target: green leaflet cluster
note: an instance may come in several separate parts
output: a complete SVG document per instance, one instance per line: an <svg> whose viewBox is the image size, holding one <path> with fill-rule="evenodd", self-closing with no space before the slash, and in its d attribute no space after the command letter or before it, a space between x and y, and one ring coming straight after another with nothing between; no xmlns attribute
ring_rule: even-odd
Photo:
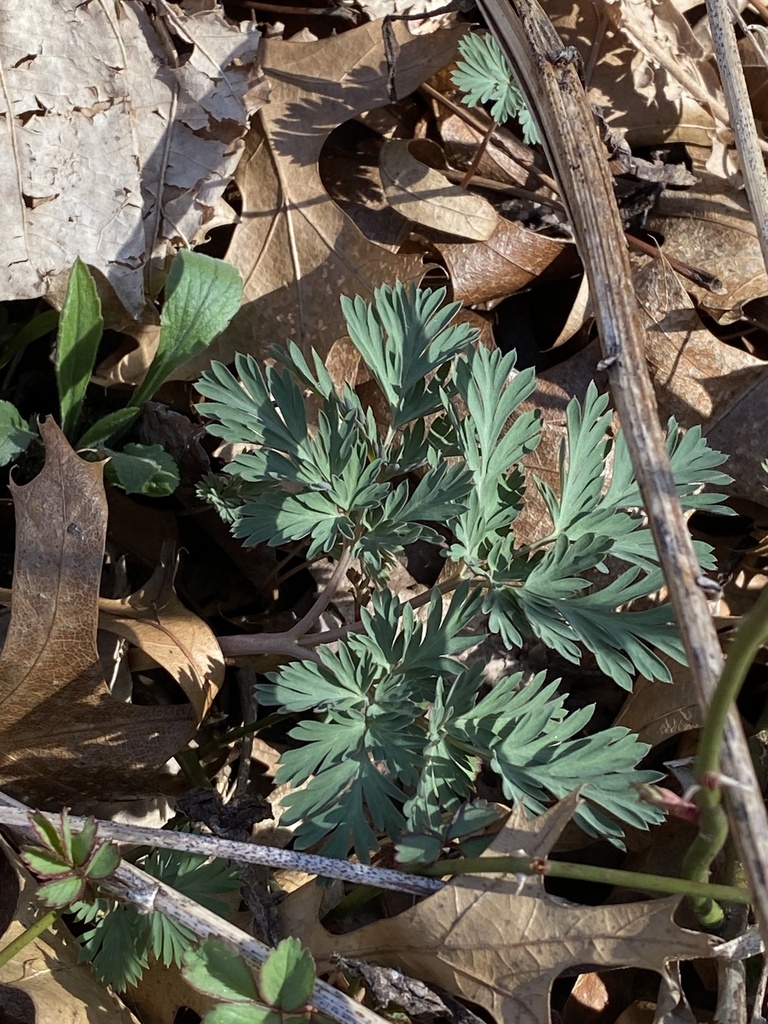
<svg viewBox="0 0 768 1024"><path fill-rule="evenodd" d="M484 638L465 636L470 620L482 611L489 629L513 648L532 635L577 664L584 646L593 652L602 670L627 689L635 672L666 680L670 674L656 649L682 661L682 648L668 605L630 613L617 608L658 589L663 580L622 435L613 444L613 472L606 483L610 414L607 398L591 385L583 403L570 402L557 492L520 468L540 440L539 410L518 411L535 387L533 371L514 372L514 357L474 346L476 331L454 321L459 305L444 304L445 290L432 292L397 286L379 288L373 301L341 299L349 333L380 389L383 407L377 420L350 386L337 390L316 352L306 359L296 345L271 351L276 364L263 370L252 357L236 357L236 376L218 363L198 383L211 433L250 448L229 464L224 478L211 478L200 488L247 544L306 541L308 558L350 556L375 594L358 633L349 635L335 654L321 647L318 662L288 665L261 691L261 699L292 713L313 713L290 734L299 745L284 756L279 781L308 785L290 798L287 820L300 823L297 842L309 846L329 836L326 852L344 857L352 844L362 858L377 846L374 827L395 835L403 828L431 831L469 795L481 760L500 773L507 797L539 813L548 801L585 782L588 801L578 815L583 829L621 841L619 822L641 824L657 820L657 811L637 802L630 784L650 778L635 768L646 748L621 729L579 738L591 715L591 708L568 716L555 683L512 676L485 696L481 667L463 668L454 658ZM435 592L424 625L385 588L388 573L404 547L417 540L435 544L460 567L441 591L455 590L447 612ZM730 479L716 469L725 457L707 448L697 429L684 434L671 421L667 447L684 507L722 509L715 495L698 493L702 484L722 484ZM548 537L528 548L516 543L514 524L530 482L540 489L552 519ZM708 549L699 552L703 567L710 566ZM313 427L309 409L319 410Z"/></svg>
<svg viewBox="0 0 768 1024"><path fill-rule="evenodd" d="M181 964L183 956L196 941L196 937L191 930L156 910L144 914L133 905L100 897L92 901L75 903L71 908L80 922L90 926L81 937L84 958L90 961L101 980L118 992L138 984L152 957L167 966ZM208 860L203 856L156 849L140 864L147 872L216 914L226 916L231 907L222 896L239 891L242 885L237 869L222 860Z"/></svg>

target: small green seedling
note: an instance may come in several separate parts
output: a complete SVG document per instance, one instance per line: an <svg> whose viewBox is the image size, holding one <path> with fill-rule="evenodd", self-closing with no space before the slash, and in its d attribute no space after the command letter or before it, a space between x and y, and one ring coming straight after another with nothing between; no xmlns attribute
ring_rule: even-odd
<svg viewBox="0 0 768 1024"><path fill-rule="evenodd" d="M465 102L470 105L491 103L490 115L497 124L501 124L514 117L521 126L525 142L531 146L541 141L537 126L518 86L506 57L492 34L472 32L464 37L459 44L460 59L452 76L453 83L464 95Z"/></svg>
<svg viewBox="0 0 768 1024"><path fill-rule="evenodd" d="M119 451L112 447L136 421L144 403L179 365L203 351L225 328L239 308L242 298L242 283L237 271L226 263L201 254L182 249L174 259L166 282L158 349L144 379L123 407L101 418L84 431L81 426L86 389L92 375L103 330L101 305L94 280L86 265L78 258L71 272L65 301L58 324L55 364L62 430L74 448L108 460L106 478L129 492L161 497L174 491L179 481L178 469L172 457L159 445L125 444ZM1 401L0 406L0 466L9 463L25 452L38 437L11 402Z"/></svg>
<svg viewBox="0 0 768 1024"><path fill-rule="evenodd" d="M514 357L477 345L476 331L456 320L459 303L445 304L445 293L398 286L378 288L373 303L342 298L348 333L381 392L376 416L350 385L336 387L317 352L304 353L295 345L270 350L275 362L264 369L250 356L235 357L235 374L216 362L198 383L210 432L241 449L221 477L206 479L197 492L219 510L243 543L303 548L307 559L331 558L337 567L329 593L317 598L324 609L349 566L361 608L360 620L342 631L311 633L319 615L283 636L317 655L287 664L257 688L260 702L298 719L275 780L291 786L281 821L297 826L293 840L299 849L321 844L327 856L368 858L382 835L411 834L402 847L407 859L429 858L457 837L445 832L445 821L474 796L474 782L482 764L496 772L506 798L535 814L579 786L584 797L574 819L586 833L622 845L623 826L646 827L663 819L660 810L638 801L635 786L661 776L638 766L649 748L626 728L588 730L593 706L570 710L557 679L513 673L487 687L482 658L469 665L458 658L493 633L512 651L533 637L575 664L587 648L605 673L628 690L636 673L669 681L670 667L658 652L680 662L685 657L670 605L625 611L623 606L658 591L664 582L623 435L612 437L608 398L591 385L583 400L568 403L558 487L538 479L525 466L541 439L541 414L529 401L536 385L532 369L515 372ZM723 485L731 479L716 469L726 457L708 448L697 427L683 434L670 420L667 449L683 507L725 511L717 494L701 493L702 484ZM388 577L408 546L417 541L452 562L452 570L414 606L388 588ZM534 544L519 543L515 529L527 488L537 488L549 519L549 531ZM703 569L714 565L707 545L696 547Z"/></svg>
<svg viewBox="0 0 768 1024"><path fill-rule="evenodd" d="M43 815L30 813L30 823L40 842L41 846L27 846L22 851L22 857L27 866L42 882L38 890L39 897L51 907L62 908L78 901L86 901L94 895L94 884L110 876L120 863L120 853L115 845L98 839L96 822L91 818L79 833L72 833L67 810L61 811L61 825L58 829Z"/></svg>

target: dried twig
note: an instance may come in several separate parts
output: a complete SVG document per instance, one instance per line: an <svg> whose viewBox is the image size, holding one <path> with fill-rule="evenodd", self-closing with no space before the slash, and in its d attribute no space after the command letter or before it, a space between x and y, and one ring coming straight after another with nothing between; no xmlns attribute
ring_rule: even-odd
<svg viewBox="0 0 768 1024"><path fill-rule="evenodd" d="M723 658L705 596L698 584L699 568L673 483L653 392L646 368L644 339L645 333L632 285L626 247L609 174L579 73L578 52L564 46L536 0L477 0L480 7L516 71L520 85L538 122L587 274L606 367L609 367L611 386L683 638L691 674L702 707L707 707L722 669ZM730 825L754 896L756 914L764 938L768 937L768 819L737 714L729 716L725 771L740 784L729 792Z"/></svg>
<svg viewBox="0 0 768 1024"><path fill-rule="evenodd" d="M146 912L158 911L187 928L202 939L212 937L222 939L249 962L257 965L263 963L272 951L269 947L200 905L193 900L136 867L123 861L111 877L100 882L100 887L109 891L118 899L132 902ZM312 1006L340 1024L388 1024L383 1018L321 980L316 980L311 1000ZM26 819L29 808L5 794L0 794L0 805L20 809ZM16 825L29 841L35 842L34 834L27 824L26 829Z"/></svg>

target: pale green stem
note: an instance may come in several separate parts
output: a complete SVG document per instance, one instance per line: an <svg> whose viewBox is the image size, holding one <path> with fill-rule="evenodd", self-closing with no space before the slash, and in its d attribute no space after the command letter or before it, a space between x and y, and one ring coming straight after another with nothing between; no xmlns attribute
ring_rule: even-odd
<svg viewBox="0 0 768 1024"><path fill-rule="evenodd" d="M542 859L522 857L481 857L439 862L429 866L417 868L420 875L434 876L498 872L555 877L620 886L649 892L721 899L739 903L751 903L751 895L748 890L733 886L712 884L681 878Z"/></svg>
<svg viewBox="0 0 768 1024"><path fill-rule="evenodd" d="M25 948L53 925L62 911L58 908L47 911L41 918L34 922L6 946L0 950L0 967L5 965Z"/></svg>
<svg viewBox="0 0 768 1024"><path fill-rule="evenodd" d="M297 641L315 624L331 602L345 576L351 561L351 548L346 545L331 576L323 590L305 616L283 635L286 640Z"/></svg>
<svg viewBox="0 0 768 1024"><path fill-rule="evenodd" d="M768 640L768 587L764 587L753 608L742 620L730 646L726 662L705 718L699 741L695 769L696 778L700 788L695 797L700 811L699 831L686 856L683 867L684 874L689 878L704 883L708 878L711 864L724 845L728 834L727 816L722 806L722 788L719 780L721 755L728 715L737 698L746 675L762 645ZM708 927L716 927L723 919L723 911L707 899L693 899L693 907L701 922Z"/></svg>

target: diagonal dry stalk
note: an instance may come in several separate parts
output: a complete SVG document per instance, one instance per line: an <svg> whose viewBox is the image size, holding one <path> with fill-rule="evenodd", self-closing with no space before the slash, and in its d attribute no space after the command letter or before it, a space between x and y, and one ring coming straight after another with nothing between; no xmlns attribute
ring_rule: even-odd
<svg viewBox="0 0 768 1024"><path fill-rule="evenodd" d="M702 708L707 708L724 663L704 593L698 583L699 569L671 475L656 404L645 361L644 330L631 281L629 260L608 170L579 72L580 60L575 50L565 47L536 0L476 0L516 72L518 80L539 123L552 168L568 212L587 277L614 401L626 436L634 470L641 490L687 653L691 674ZM729 720L723 768L739 785L727 793L731 829L754 896L754 907L764 940L768 941L768 820L738 716L733 711Z"/></svg>
<svg viewBox="0 0 768 1024"><path fill-rule="evenodd" d="M99 882L99 888L112 892L117 899L133 903L143 912L158 911L192 931L199 939L216 938L223 940L248 962L257 965L263 963L272 951L271 948L166 884L123 860L112 876ZM311 999L312 1006L328 1018L341 1024L388 1024L382 1017L322 980L316 979ZM26 816L31 809L24 804L3 793L0 797L0 805L20 809ZM25 827L13 826L27 841L36 842L36 837L29 825Z"/></svg>

